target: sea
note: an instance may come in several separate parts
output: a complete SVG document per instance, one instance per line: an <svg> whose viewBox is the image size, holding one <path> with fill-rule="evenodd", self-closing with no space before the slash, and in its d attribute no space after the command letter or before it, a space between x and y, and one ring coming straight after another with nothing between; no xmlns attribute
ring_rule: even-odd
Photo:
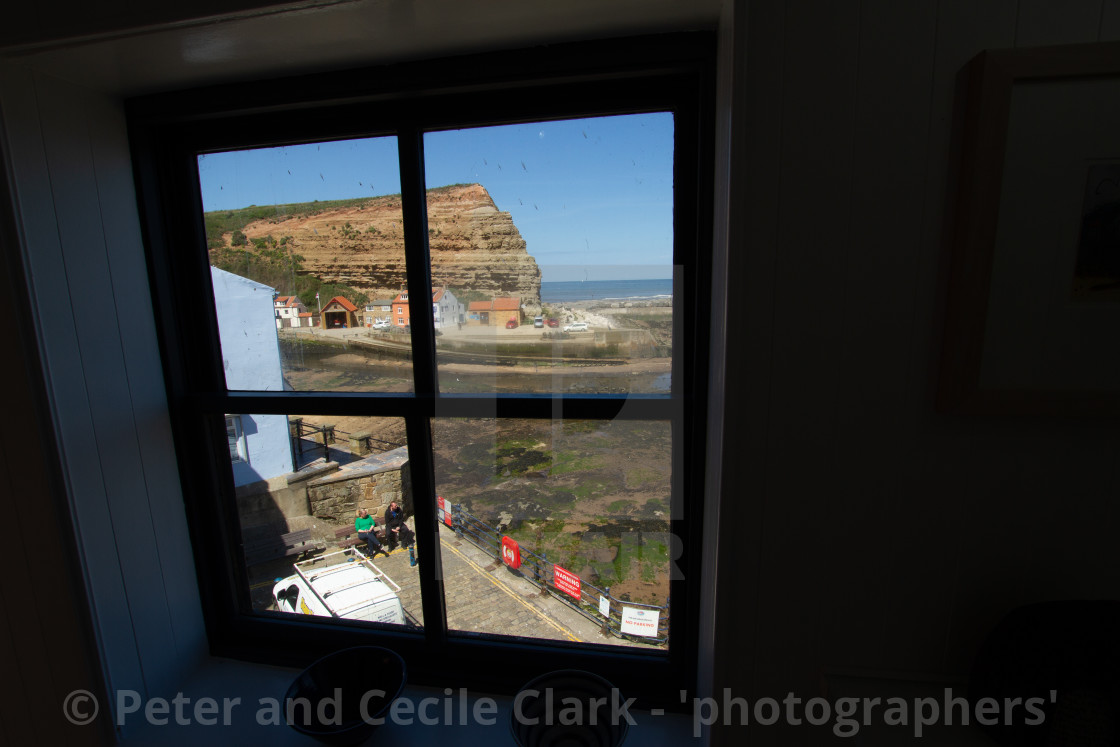
<svg viewBox="0 0 1120 747"><path fill-rule="evenodd" d="M578 301L621 300L660 298L669 298L672 294L672 279L645 279L643 280L597 280L575 281L541 281L541 303L564 303Z"/></svg>

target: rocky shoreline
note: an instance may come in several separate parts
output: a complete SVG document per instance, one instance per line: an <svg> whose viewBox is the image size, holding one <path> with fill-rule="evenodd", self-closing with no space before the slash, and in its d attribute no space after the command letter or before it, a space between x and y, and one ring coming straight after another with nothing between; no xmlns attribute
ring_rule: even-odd
<svg viewBox="0 0 1120 747"><path fill-rule="evenodd" d="M617 322L614 318L632 313L655 313L671 315L672 305L672 298L657 298L655 299L627 299L615 301L599 300L570 301L559 303L543 303L544 308L552 312L551 315L562 323L577 322L586 322L593 327L618 329L625 326L625 322Z"/></svg>

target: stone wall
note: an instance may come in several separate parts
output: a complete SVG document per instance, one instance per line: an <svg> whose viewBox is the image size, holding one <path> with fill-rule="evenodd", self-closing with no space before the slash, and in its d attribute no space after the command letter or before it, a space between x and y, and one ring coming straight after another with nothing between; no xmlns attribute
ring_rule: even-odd
<svg viewBox="0 0 1120 747"><path fill-rule="evenodd" d="M308 499L306 481L337 471L338 465L332 462L312 468L237 487L235 492L240 520L242 527L271 524L292 528L291 520L307 516L310 510Z"/></svg>
<svg viewBox="0 0 1120 747"><path fill-rule="evenodd" d="M336 472L308 483L307 492L311 515L341 525L352 522L359 507L365 507L379 522L390 502L396 500L408 515L412 514L411 482L409 477L407 447L402 447L385 453L372 455L344 466Z"/></svg>

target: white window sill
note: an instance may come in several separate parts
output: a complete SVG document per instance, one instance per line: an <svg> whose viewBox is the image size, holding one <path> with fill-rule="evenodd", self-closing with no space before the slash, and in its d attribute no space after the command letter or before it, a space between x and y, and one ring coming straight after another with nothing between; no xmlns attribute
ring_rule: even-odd
<svg viewBox="0 0 1120 747"><path fill-rule="evenodd" d="M282 724L257 724L257 714L263 707L261 699L273 699L281 704L287 688L298 672L294 670L210 657L184 682L179 692L165 694L169 710L157 718L168 721L163 724L146 721L143 700L135 712L115 716L124 726L117 729L120 743L129 747L144 745L217 745L238 744L305 745L317 743ZM458 691L447 697L443 689L407 686L401 698L412 702L412 725L388 721L376 730L367 744L406 744L411 747L492 744L512 744L509 727L513 704L513 697L467 693L466 724L461 717L461 703ZM630 709L629 713L636 723L630 727L626 742L651 747L701 743L701 739L693 738L693 725L689 716L680 714L655 715ZM482 713L493 724L485 725L475 719L474 703L485 697L497 703L496 713ZM213 713L202 712L203 720L216 720L212 726L195 718L195 707L202 698L212 698L218 705ZM416 709L425 698L438 698L438 705L427 706L428 724L421 723ZM228 725L223 723L222 704L227 699L241 698L229 708ZM181 700L182 723L177 723L173 698ZM445 721L446 700L452 701L452 722ZM371 688L377 687L376 674L371 672ZM107 708L102 703L102 717L111 717ZM128 695L117 699L127 703ZM267 721L270 712L262 711Z"/></svg>

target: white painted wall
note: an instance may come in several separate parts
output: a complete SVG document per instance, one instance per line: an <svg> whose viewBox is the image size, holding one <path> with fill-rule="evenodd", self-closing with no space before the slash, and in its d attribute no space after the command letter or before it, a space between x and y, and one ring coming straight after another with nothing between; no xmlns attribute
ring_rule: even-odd
<svg viewBox="0 0 1120 747"><path fill-rule="evenodd" d="M234 485L239 486L293 472L287 417L280 415L254 415L242 414L241 419L242 431L245 439L247 461L233 463Z"/></svg>
<svg viewBox="0 0 1120 747"><path fill-rule="evenodd" d="M433 304L434 319L436 328L440 328L445 325L454 326L458 324L464 315L463 312L464 307L450 291L445 290L439 301Z"/></svg>
<svg viewBox="0 0 1120 747"><path fill-rule="evenodd" d="M283 379L273 304L273 288L211 266L211 273L227 388L232 390L283 391ZM256 415L242 414L241 423L246 445L247 461L233 464L234 482L239 486L293 471L287 417L277 415Z"/></svg>
<svg viewBox="0 0 1120 747"><path fill-rule="evenodd" d="M274 321L273 288L211 266L211 273L226 382L229 390L280 391L284 388L278 342Z"/></svg>
<svg viewBox="0 0 1120 747"><path fill-rule="evenodd" d="M8 159L21 244L4 250L18 252L27 277L66 491L77 538L98 649L108 690L128 689L147 694L172 690L206 656L207 647L169 420L134 192L123 109L118 100L6 63L0 65L0 109L3 143Z"/></svg>

